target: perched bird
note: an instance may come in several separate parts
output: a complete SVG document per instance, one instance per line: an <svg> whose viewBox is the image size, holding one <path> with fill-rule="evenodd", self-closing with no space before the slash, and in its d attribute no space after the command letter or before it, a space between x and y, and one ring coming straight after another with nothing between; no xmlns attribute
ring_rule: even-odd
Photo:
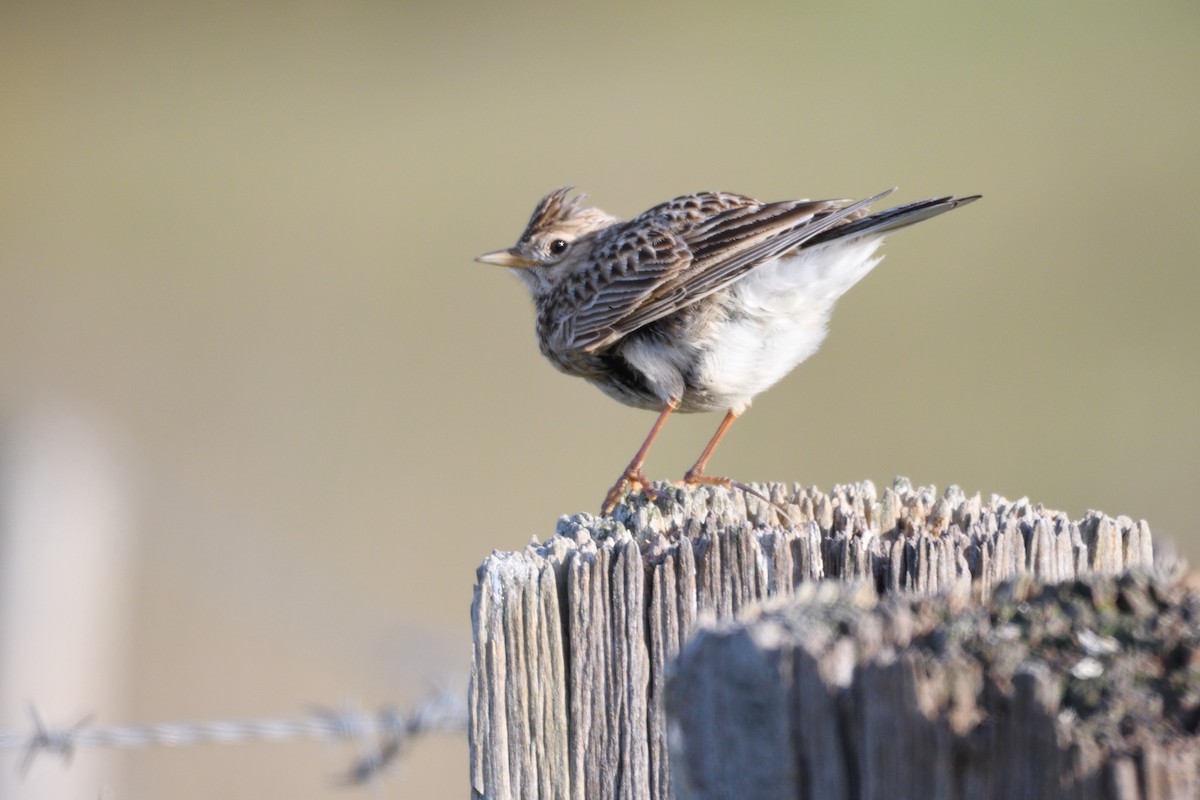
<svg viewBox="0 0 1200 800"><path fill-rule="evenodd" d="M649 448L672 412L726 411L724 419L683 482L739 486L729 479L705 475L705 468L719 441L756 395L768 389L819 348L835 301L880 262L876 252L886 234L971 202L979 196L930 198L869 215L868 206L894 190L863 200L797 200L767 203L732 193L704 192L681 196L654 207L627 222L588 206L566 186L542 198L515 246L479 255L477 261L511 268L530 290L536 309L536 333L542 354L563 372L584 378L623 404L660 412L649 434L604 501L601 513L610 514L626 491L649 490L642 468Z"/></svg>

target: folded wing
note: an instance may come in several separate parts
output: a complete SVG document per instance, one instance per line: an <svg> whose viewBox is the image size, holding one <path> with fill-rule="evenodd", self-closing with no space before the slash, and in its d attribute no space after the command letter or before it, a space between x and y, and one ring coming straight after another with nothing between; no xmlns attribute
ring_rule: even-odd
<svg viewBox="0 0 1200 800"><path fill-rule="evenodd" d="M866 207L891 191L852 204L845 200L793 201L764 204L739 195L711 193L681 197L646 212L598 242L593 258L606 269L581 271L580 283L563 289L574 294L576 311L565 332L570 347L586 351L597 350L636 330L728 286L757 265L780 256L833 229L864 217Z"/></svg>

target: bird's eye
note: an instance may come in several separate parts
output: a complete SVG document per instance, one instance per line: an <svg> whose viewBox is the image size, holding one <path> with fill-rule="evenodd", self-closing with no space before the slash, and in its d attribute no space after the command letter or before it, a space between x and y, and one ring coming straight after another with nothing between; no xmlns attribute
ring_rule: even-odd
<svg viewBox="0 0 1200 800"><path fill-rule="evenodd" d="M557 239L551 242L549 247L552 254L556 255L560 255L566 251L569 245L565 240Z"/></svg>

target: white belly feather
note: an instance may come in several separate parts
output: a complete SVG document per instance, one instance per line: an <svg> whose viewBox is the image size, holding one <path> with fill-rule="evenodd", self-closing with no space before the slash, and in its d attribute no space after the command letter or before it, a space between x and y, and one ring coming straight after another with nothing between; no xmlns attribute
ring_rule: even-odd
<svg viewBox="0 0 1200 800"><path fill-rule="evenodd" d="M711 395L730 398L729 407L740 414L754 396L771 387L817 350L826 333L827 322L836 300L883 259L873 255L882 242L882 236L845 242L838 241L762 264L734 285L734 305L745 311L719 325L708 340L704 360L699 372Z"/></svg>

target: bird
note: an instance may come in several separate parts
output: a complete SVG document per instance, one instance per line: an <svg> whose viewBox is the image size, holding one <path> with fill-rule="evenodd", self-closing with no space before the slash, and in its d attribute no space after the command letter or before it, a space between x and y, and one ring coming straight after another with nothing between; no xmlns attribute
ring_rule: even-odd
<svg viewBox="0 0 1200 800"><path fill-rule="evenodd" d="M624 496L640 490L653 500L655 493L644 473L644 464L651 446L672 413L726 412L717 429L682 482L750 489L728 478L707 475L706 468L719 442L755 399L819 349L835 302L883 259L876 253L886 235L975 201L981 195L933 197L870 214L869 207L894 192L894 188L865 199L761 201L735 193L708 191L678 196L625 221L592 206L569 185L550 192L537 205L515 246L478 255L475 261L508 268L527 286L535 307L537 339L542 355L563 373L583 378L624 405L659 412L650 432L602 503L601 515L611 514Z"/></svg>

